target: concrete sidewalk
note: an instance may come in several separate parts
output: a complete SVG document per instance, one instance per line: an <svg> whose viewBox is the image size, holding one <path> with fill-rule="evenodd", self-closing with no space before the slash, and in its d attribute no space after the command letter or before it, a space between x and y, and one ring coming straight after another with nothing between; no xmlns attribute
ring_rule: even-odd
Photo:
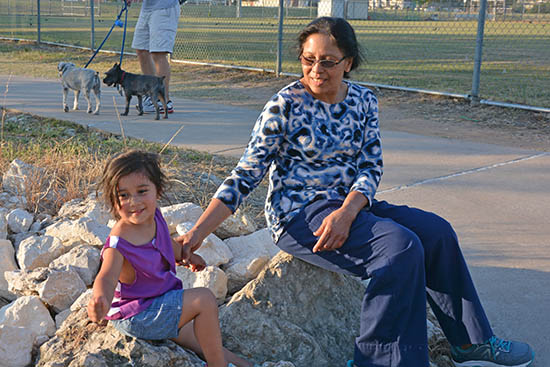
<svg viewBox="0 0 550 367"><path fill-rule="evenodd" d="M529 342L537 353L535 367L550 367L550 154L507 147L416 135L391 131L382 131L385 163L385 171L377 199L414 206L438 213L452 223L459 237L483 303L497 335ZM240 155L246 143L259 112L245 109L183 99L173 98L176 110L167 120L154 121L152 114L139 117L132 103L129 116L121 117L124 133L129 136L166 143L182 125L184 129L173 139L172 144L216 153ZM113 104L114 97L119 111L123 110L124 100L113 89L102 85L102 110L99 116L88 115L84 110L64 113L61 106L61 87L59 81L17 77L12 77L6 99L6 107L43 116L67 120L119 134L121 129ZM6 85L8 76L0 76L0 86ZM80 106L85 109L86 103L81 96Z"/></svg>

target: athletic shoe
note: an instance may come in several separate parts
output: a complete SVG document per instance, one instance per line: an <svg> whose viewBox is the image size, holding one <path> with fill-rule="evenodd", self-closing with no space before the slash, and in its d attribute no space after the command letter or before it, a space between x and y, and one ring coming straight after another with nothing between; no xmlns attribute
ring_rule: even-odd
<svg viewBox="0 0 550 367"><path fill-rule="evenodd" d="M154 113L157 111L156 110L149 96L145 96L142 100L143 112L146 113ZM136 103L136 108L139 112L139 107Z"/></svg>
<svg viewBox="0 0 550 367"><path fill-rule="evenodd" d="M515 341L509 341L493 336L486 342L482 344L475 344L466 349L453 346L451 348L451 354L454 365L458 367L526 367L530 365L534 358L534 352L528 344Z"/></svg>
<svg viewBox="0 0 550 367"><path fill-rule="evenodd" d="M165 104L167 105L167 109L169 114L174 112L173 102L170 100ZM159 105L159 110L161 114L164 113L164 108L161 101L159 101L161 100L157 101L158 107Z"/></svg>

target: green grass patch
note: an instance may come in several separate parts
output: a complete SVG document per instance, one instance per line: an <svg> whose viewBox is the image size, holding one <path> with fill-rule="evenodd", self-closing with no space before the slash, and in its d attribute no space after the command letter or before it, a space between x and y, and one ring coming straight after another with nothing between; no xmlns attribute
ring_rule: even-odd
<svg viewBox="0 0 550 367"><path fill-rule="evenodd" d="M428 20L430 13L376 10L370 13L371 20L351 20L368 60L363 68L354 73L353 80L462 94L471 94L477 29L477 19L458 19L458 14L438 12L439 20ZM183 6L174 53L174 59L246 66L276 70L278 21L277 8L255 7L242 7L240 18L236 18L236 7L187 4ZM550 73L550 48L547 43L550 36L550 15L532 15L521 21L511 17L486 22L480 90L483 98L550 108ZM91 28L89 16L64 16L59 1L51 1L50 6L43 9L41 38L45 41L57 42L87 47L91 46ZM317 8L287 8L285 12L283 43L283 72L301 73L300 66L296 59L295 38L300 29L316 15ZM0 35L36 39L36 16L31 14L32 9L20 7L17 15L4 12L0 16ZM109 30L120 8L120 3L101 3L101 12L95 16L95 46L97 47ZM133 6L130 11L125 49L129 51L139 7ZM103 49L118 51L121 47L122 29L116 27ZM0 8L5 7L6 0L0 0Z"/></svg>

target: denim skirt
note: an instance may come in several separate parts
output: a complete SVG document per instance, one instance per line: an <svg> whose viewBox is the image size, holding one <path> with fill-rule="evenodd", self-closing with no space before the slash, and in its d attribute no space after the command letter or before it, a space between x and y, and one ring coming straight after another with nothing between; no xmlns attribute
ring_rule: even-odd
<svg viewBox="0 0 550 367"><path fill-rule="evenodd" d="M154 340L170 339L178 336L179 328L178 326L181 315L183 302L183 289L179 289L170 291L154 299L153 303L145 310L127 319L121 320L111 320L114 327L123 334L141 339Z"/></svg>

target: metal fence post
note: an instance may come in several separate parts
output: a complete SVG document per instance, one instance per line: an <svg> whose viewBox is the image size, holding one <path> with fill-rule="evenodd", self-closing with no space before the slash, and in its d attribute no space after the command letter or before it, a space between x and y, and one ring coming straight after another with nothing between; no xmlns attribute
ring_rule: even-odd
<svg viewBox="0 0 550 367"><path fill-rule="evenodd" d="M95 30L94 7L94 0L90 0L91 20L91 51L94 51L95 47Z"/></svg>
<svg viewBox="0 0 550 367"><path fill-rule="evenodd" d="M241 17L241 4L242 6L241 2L242 2L241 0L237 0L236 3L236 17L239 18Z"/></svg>
<svg viewBox="0 0 550 367"><path fill-rule="evenodd" d="M41 43L41 23L40 4L40 0L37 0L37 42L40 43Z"/></svg>
<svg viewBox="0 0 550 367"><path fill-rule="evenodd" d="M470 96L471 103L475 104L479 102L479 94L480 72L482 60L482 53L484 33L484 29L486 14L486 10L487 0L480 0L480 8L479 12L478 21L477 37L475 54L473 75L472 84L472 88Z"/></svg>
<svg viewBox="0 0 550 367"><path fill-rule="evenodd" d="M282 51L283 35L283 29L284 7L284 0L279 0L279 19L278 36L277 53L277 57L276 74L278 78L281 75L282 71L282 55L283 49Z"/></svg>

